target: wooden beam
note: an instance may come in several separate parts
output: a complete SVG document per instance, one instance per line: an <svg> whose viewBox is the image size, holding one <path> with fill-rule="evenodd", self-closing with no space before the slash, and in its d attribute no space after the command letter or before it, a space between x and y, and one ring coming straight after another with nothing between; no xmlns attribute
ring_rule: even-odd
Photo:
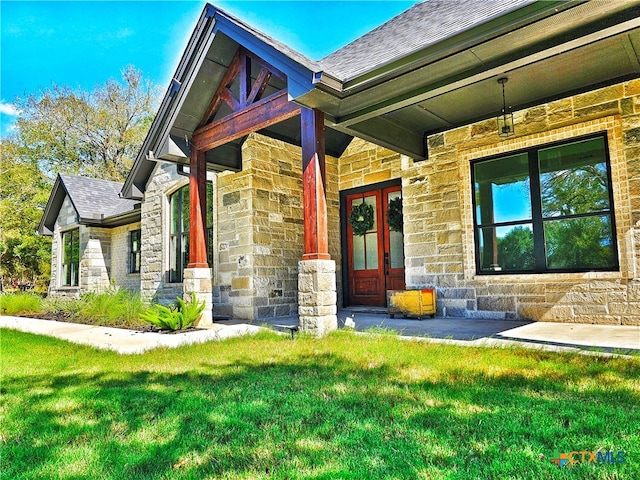
<svg viewBox="0 0 640 480"><path fill-rule="evenodd" d="M304 227L304 249L303 260L322 259L329 259L328 246L327 211L325 177L325 141L324 116L321 111L302 107L301 115L302 158L303 166L303 205Z"/></svg>
<svg viewBox="0 0 640 480"><path fill-rule="evenodd" d="M207 151L216 147L295 116L300 114L301 107L288 99L287 91L283 90L260 101L228 116L196 130L192 137L193 148L198 150Z"/></svg>
<svg viewBox="0 0 640 480"><path fill-rule="evenodd" d="M272 76L272 73L262 68L253 86L247 99L247 104L252 104L255 102L260 100Z"/></svg>
<svg viewBox="0 0 640 480"><path fill-rule="evenodd" d="M215 93L210 103L202 117L199 126L202 126L208 124L219 108L224 99L223 96L224 91L230 86L240 69L240 50L238 50L232 60Z"/></svg>
<svg viewBox="0 0 640 480"><path fill-rule="evenodd" d="M190 210L189 231L189 259L188 268L208 268L205 231L206 217L206 161L205 152L192 148L190 158L189 189L189 206Z"/></svg>

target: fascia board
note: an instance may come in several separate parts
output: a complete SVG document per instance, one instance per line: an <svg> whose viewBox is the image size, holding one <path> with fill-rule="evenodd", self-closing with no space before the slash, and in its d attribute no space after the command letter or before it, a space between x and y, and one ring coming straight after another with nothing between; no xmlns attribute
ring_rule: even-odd
<svg viewBox="0 0 640 480"><path fill-rule="evenodd" d="M311 60L309 65L304 65L282 52L275 47L260 39L252 32L235 22L230 18L221 13L215 14L216 23L214 33L220 31L230 38L282 72L287 76L289 99L293 99L306 93L314 88L314 79L317 69L313 67Z"/></svg>
<svg viewBox="0 0 640 480"><path fill-rule="evenodd" d="M152 172L154 167L147 164L156 162L147 159L148 152L158 150L164 139L168 137L170 128L198 71L214 38L212 34L216 21L211 19L211 6L207 4L204 9L178 65L173 79L164 96L157 114L144 141L133 166L122 188L121 197L142 200L148 179L147 172Z"/></svg>

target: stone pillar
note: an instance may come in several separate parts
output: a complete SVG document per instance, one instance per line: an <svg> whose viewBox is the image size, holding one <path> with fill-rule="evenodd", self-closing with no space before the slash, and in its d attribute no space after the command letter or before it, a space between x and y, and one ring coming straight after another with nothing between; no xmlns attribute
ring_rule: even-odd
<svg viewBox="0 0 640 480"><path fill-rule="evenodd" d="M212 274L212 270L208 268L185 268L183 278L183 289L185 301L191 301L191 292L195 293L197 303L205 302L205 306L202 315L196 325L201 327L205 326L209 326L213 324L213 297L212 293L213 289Z"/></svg>
<svg viewBox="0 0 640 480"><path fill-rule="evenodd" d="M319 337L329 332L337 329L337 305L335 261L331 260L313 259L315 260L299 260L298 287L299 319L299 324L301 331L315 335Z"/></svg>
<svg viewBox="0 0 640 480"><path fill-rule="evenodd" d="M101 293L107 290L110 286L110 281L104 257L101 243L99 239L92 238L87 241L86 247L83 252L79 265L80 270L79 275L79 285L82 293L88 292Z"/></svg>

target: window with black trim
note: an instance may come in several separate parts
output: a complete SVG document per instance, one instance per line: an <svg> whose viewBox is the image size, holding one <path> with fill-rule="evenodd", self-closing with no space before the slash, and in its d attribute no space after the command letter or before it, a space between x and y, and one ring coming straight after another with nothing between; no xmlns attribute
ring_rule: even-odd
<svg viewBox="0 0 640 480"><path fill-rule="evenodd" d="M141 229L129 231L129 273L140 273L141 255Z"/></svg>
<svg viewBox="0 0 640 480"><path fill-rule="evenodd" d="M616 245L615 228L610 169L606 134L592 136L538 147L502 156L479 160L472 163L476 265L478 274L575 272L590 271L613 271L619 268Z"/></svg>
<svg viewBox="0 0 640 480"><path fill-rule="evenodd" d="M75 229L73 230L67 231L62 234L62 286L78 286L79 282L80 245L79 244L79 229Z"/></svg>
<svg viewBox="0 0 640 480"><path fill-rule="evenodd" d="M183 281L183 270L187 267L189 260L189 186L186 185L171 195L170 200L170 229L169 236L170 240L169 265L169 281L173 283ZM207 245L207 260L210 266L213 260L213 213L212 209L213 193L213 187L211 183L207 182L206 187L206 221L205 230Z"/></svg>

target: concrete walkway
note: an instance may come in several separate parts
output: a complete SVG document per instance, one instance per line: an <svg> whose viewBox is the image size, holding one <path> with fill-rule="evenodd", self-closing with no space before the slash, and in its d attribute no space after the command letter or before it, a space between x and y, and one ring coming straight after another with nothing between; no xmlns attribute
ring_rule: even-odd
<svg viewBox="0 0 640 480"><path fill-rule="evenodd" d="M401 338L466 346L507 347L521 347L547 350L599 354L640 352L640 326L615 326L566 323L532 322L490 319L440 318L419 320L399 318L391 319L384 309L344 309L338 315L339 325L342 329L347 321L354 321L357 332L365 332L373 328L388 329L398 333ZM140 353L158 347L176 347L182 345L218 340L259 332L263 326L290 333L277 325L298 325L297 316L263 320L259 325L251 325L237 321L216 322L212 328L187 333L165 334L34 319L19 317L0 316L0 328L9 328L36 334L46 335L78 343L127 354Z"/></svg>
<svg viewBox="0 0 640 480"><path fill-rule="evenodd" d="M153 332L143 332L118 328L95 326L63 322L8 316L0 316L0 328L7 328L41 335L45 335L80 344L87 345L101 349L112 350L122 354L142 353L149 350L160 347L166 347L170 348L184 345L225 339L259 332L263 328L253 325L242 324L234 325L214 325L213 328L174 334L165 334Z"/></svg>
<svg viewBox="0 0 640 480"><path fill-rule="evenodd" d="M398 333L402 338L467 346L508 347L517 347L541 349L551 351L589 353L629 353L640 352L640 326L596 325L571 323L534 322L514 320L460 318L445 317L427 318L421 320L410 318L391 318L385 309L377 308L349 308L338 311L339 328L343 328L347 319L354 321L356 331L363 332L373 329L387 329ZM292 317L264 320L265 324L270 326L286 324L298 325L298 317Z"/></svg>

